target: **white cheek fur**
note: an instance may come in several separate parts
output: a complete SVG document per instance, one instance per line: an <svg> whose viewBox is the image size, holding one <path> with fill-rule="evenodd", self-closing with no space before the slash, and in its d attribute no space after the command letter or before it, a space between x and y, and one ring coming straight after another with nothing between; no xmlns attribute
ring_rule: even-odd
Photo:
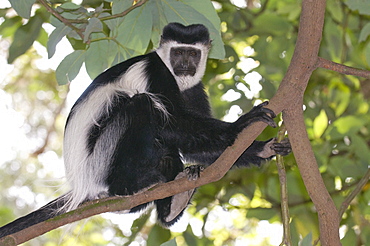
<svg viewBox="0 0 370 246"><path fill-rule="evenodd" d="M198 43L196 44L180 44L174 41L170 41L162 44L156 51L156 52L160 57L175 78L179 87L180 91L186 90L194 86L200 82L203 76L205 71L207 58L209 50L207 46ZM201 58L196 72L194 76L176 76L170 63L170 50L174 47L192 47L201 50Z"/></svg>

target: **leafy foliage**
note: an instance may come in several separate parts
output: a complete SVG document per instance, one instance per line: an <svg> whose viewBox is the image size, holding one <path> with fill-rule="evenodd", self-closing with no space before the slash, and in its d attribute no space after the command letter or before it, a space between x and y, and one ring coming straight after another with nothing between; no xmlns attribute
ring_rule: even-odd
<svg viewBox="0 0 370 246"><path fill-rule="evenodd" d="M0 87L0 92L12 97L13 108L23 114L25 123L30 129L27 136L36 139L46 139L45 131L54 136L39 155L30 158L17 154L4 163L0 163L0 176L2 181L0 219L2 224L34 208L20 197L10 194L16 189L28 189L39 194L45 194L47 201L55 189L42 189L31 181L37 180L35 171L30 172L31 166L38 170L46 170L41 161L44 154L51 152L60 156L63 121L56 109L65 98L66 87L56 87L53 71L39 73L32 64L36 58L35 52L32 48L36 41L47 48L49 59L53 56L62 37L67 37L75 51L66 55L55 72L58 84L66 84L75 78L84 64L89 75L92 79L105 69L130 57L145 53L158 46L161 30L166 23L176 21L186 24L203 23L210 29L214 44L204 80L216 117L233 120L240 111L248 111L256 101L272 98L289 65L294 50L299 26L300 2L292 0L247 1L249 6L236 5L239 1L213 0L216 11L210 1L186 1L164 0L136 1L140 6L133 7L130 1L116 0L84 0L81 5L68 1L51 1L56 12L68 21L67 25L41 7L32 13L31 9L35 1L14 1L10 4L19 16L9 15L10 9L0 10L1 18L0 34L3 42L11 42L8 55L8 63L14 62L17 69ZM168 245L273 245L280 243L273 241L274 230L259 230L262 221L269 221L271 227L280 221L280 209L279 182L274 160L258 168L231 170L222 180L199 188L188 211L189 223L181 232L169 231L152 224L148 214L135 221L130 232L124 234L115 223L102 219L86 222L79 245L105 245L105 239L110 238L113 244L120 245L147 240L148 245L159 245L167 241ZM311 78L304 98L306 126L324 181L338 208L368 169L370 156L369 80L318 69ZM368 1L350 0L345 1L333 0L327 2L326 20L320 52L320 57L340 63L364 69L370 69L370 29L369 25L370 7ZM293 245L312 245L319 233L315 209L309 198L292 154L285 159L287 174ZM341 222L342 240L343 245L351 245L355 242L362 246L370 242L370 186L366 185L344 214ZM59 243L59 232L52 233L34 240L36 245L48 241L50 245ZM276 135L276 129L267 128L261 135L259 139L267 139ZM43 23L51 23L55 28L47 39ZM41 91L54 94L41 100L37 95ZM47 128L53 120L57 120L53 130ZM23 209L13 208L23 200ZM54 116L47 120L45 111ZM102 231L110 235L102 238ZM66 239L64 244L72 243ZM267 231L268 237L262 235Z"/></svg>

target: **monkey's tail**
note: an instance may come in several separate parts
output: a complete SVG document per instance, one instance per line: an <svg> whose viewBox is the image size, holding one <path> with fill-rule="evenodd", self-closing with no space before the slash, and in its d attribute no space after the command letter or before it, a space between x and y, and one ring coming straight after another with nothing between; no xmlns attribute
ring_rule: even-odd
<svg viewBox="0 0 370 246"><path fill-rule="evenodd" d="M57 216L63 213L65 209L62 209L67 201L71 193L67 193L63 195L50 202L44 206L37 210L17 219L14 221L1 227L0 228L0 238L20 231L29 227L47 220Z"/></svg>

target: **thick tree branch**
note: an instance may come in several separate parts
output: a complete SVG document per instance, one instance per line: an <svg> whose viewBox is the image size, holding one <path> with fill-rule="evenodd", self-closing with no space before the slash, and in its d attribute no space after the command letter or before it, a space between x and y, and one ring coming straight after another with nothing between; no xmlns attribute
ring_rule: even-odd
<svg viewBox="0 0 370 246"><path fill-rule="evenodd" d="M366 70L359 69L351 67L337 63L330 61L320 57L319 56L317 62L316 66L338 72L339 73L349 75L353 75L362 77L366 78L370 78L370 71Z"/></svg>
<svg viewBox="0 0 370 246"><path fill-rule="evenodd" d="M300 21L300 26L296 45L292 60L287 72L275 96L271 100L271 107L277 105L281 105L281 108L271 108L277 112L283 110L283 118L289 133L289 137L302 178L309 194L314 204L318 214L320 233L320 238L322 245L341 245L339 235L339 219L337 209L331 197L326 188L322 178L313 152L309 141L304 122L303 111L303 95L312 72L317 68L318 53L322 36L326 3L325 0L303 0Z"/></svg>

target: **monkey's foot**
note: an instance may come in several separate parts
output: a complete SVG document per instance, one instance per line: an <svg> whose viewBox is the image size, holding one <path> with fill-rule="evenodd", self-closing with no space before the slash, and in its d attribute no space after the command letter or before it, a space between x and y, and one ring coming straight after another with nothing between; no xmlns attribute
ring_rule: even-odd
<svg viewBox="0 0 370 246"><path fill-rule="evenodd" d="M187 206L189 204L192 197L196 189L192 189L172 196L171 204L170 213L166 218L165 220L169 222L176 218ZM195 180L199 178L200 174L200 172L204 170L204 167L200 165L193 165L186 167L183 172L179 173L175 178L175 180L180 179L186 177L190 180Z"/></svg>

